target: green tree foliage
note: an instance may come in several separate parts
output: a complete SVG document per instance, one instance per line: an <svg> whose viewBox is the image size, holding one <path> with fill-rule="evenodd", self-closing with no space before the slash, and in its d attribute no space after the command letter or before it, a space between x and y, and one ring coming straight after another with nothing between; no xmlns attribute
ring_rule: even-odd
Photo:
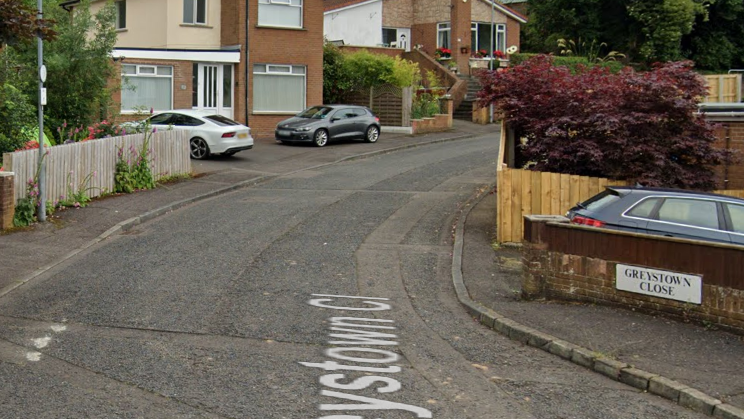
<svg viewBox="0 0 744 419"><path fill-rule="evenodd" d="M323 52L323 102L328 104L344 102L345 95L351 87L351 78L344 65L344 55L339 48L329 42L325 42Z"/></svg>
<svg viewBox="0 0 744 419"><path fill-rule="evenodd" d="M494 103L513 127L527 140L521 150L525 159L537 170L621 179L646 185L703 189L710 189L714 186L713 169L729 156L723 151L712 146L716 140L712 126L696 112L699 98L707 91L704 80L692 70L691 62L674 62L655 66L649 72L637 72L627 68L617 74L601 67L585 68L573 75L566 67L553 65L549 56L543 55L531 59L518 66L499 72L484 72L481 78L483 89L479 94L480 105L485 106Z"/></svg>
<svg viewBox="0 0 744 419"><path fill-rule="evenodd" d="M669 61L684 57L686 53L682 47L683 38L691 35L696 22L705 22L708 18L707 7L713 0L530 0L529 5L530 21L525 28L525 40L522 49L533 52L558 52L556 47L558 39L581 39L607 43L608 50L617 51L624 54L632 61L650 64L656 61ZM742 2L740 0L719 0L726 1Z"/></svg>
<svg viewBox="0 0 744 419"><path fill-rule="evenodd" d="M106 87L114 69L110 56L116 41L115 22L116 12L113 4L110 0L104 8L94 16L89 12L90 0L82 0L73 17L57 5L57 0L44 0L45 15L53 18L56 22L54 29L58 34L56 41L44 43L44 59L48 74L45 86L48 92L47 101L45 108L45 123L55 130L66 121L73 126L88 126L93 122L107 117L108 109L111 103L111 91ZM37 58L36 46L19 44L13 48L18 52L23 69L22 73L27 79L25 94L36 102L36 82L37 78L36 63Z"/></svg>
<svg viewBox="0 0 744 419"><path fill-rule="evenodd" d="M330 43L326 43L324 47L324 103L341 103L345 101L346 95L355 89L373 87L388 83L400 87L408 87L418 84L421 79L420 69L416 63L396 57L392 57L382 54L374 54L365 49L352 53L344 53Z"/></svg>
<svg viewBox="0 0 744 419"><path fill-rule="evenodd" d="M708 19L698 17L691 33L682 39L682 49L686 56L695 62L697 68L706 70L719 72L734 68L744 68L744 19L744 0L717 0L708 6Z"/></svg>

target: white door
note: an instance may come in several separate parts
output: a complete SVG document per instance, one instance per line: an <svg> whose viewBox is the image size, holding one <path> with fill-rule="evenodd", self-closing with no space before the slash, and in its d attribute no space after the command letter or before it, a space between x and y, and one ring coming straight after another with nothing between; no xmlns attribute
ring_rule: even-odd
<svg viewBox="0 0 744 419"><path fill-rule="evenodd" d="M229 118L233 118L233 101L234 99L233 64L198 64L195 91L196 95L193 108L196 110L213 112L225 116Z"/></svg>
<svg viewBox="0 0 744 419"><path fill-rule="evenodd" d="M403 49L408 52L412 51L411 50L411 42L410 44L411 30L408 28L397 28L397 37L398 47Z"/></svg>

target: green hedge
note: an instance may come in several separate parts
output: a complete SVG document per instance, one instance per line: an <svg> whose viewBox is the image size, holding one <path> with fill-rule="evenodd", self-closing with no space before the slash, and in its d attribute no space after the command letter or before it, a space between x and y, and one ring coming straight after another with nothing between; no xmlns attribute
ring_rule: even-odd
<svg viewBox="0 0 744 419"><path fill-rule="evenodd" d="M565 66L569 68L572 73L576 73L577 67L581 65L589 67L594 66L600 66L609 68L611 72L616 73L626 66L623 63L618 61L609 61L591 64L586 57L572 56L553 56L553 63L557 66ZM540 54L528 53L518 53L509 55L510 61L510 66L516 66L529 59Z"/></svg>

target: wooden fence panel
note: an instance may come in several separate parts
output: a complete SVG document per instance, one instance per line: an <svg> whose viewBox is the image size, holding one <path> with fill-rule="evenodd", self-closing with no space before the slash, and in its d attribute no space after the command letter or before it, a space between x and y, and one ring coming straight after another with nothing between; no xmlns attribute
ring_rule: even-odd
<svg viewBox="0 0 744 419"><path fill-rule="evenodd" d="M120 149L124 159L134 160L136 152L143 146L144 138L142 134L122 136L51 147L44 150L48 153L45 158L46 174L46 199L52 202L78 192L82 188L88 188L87 194L90 198L113 192L115 168ZM166 176L192 173L188 140L182 131L171 130L154 133L149 144L152 172L156 181ZM27 182L35 177L38 164L38 149L4 154L3 159L5 170L15 172L15 195L16 201L27 196Z"/></svg>
<svg viewBox="0 0 744 419"><path fill-rule="evenodd" d="M742 96L742 74L727 74L725 75L708 75L704 76L708 85L709 92L705 99L705 102L722 103L736 103L741 102Z"/></svg>

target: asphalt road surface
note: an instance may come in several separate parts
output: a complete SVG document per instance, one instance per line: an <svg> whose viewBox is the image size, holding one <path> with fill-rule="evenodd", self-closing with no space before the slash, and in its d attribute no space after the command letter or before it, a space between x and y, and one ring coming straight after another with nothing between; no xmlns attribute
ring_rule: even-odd
<svg viewBox="0 0 744 419"><path fill-rule="evenodd" d="M696 413L586 370L544 352L511 341L474 322L456 300L450 277L453 221L461 204L494 180L498 141L495 135L414 148L295 173L173 212L104 242L0 299L0 418L322 418L331 419L408 418L473 419L496 418L699 418Z"/></svg>

